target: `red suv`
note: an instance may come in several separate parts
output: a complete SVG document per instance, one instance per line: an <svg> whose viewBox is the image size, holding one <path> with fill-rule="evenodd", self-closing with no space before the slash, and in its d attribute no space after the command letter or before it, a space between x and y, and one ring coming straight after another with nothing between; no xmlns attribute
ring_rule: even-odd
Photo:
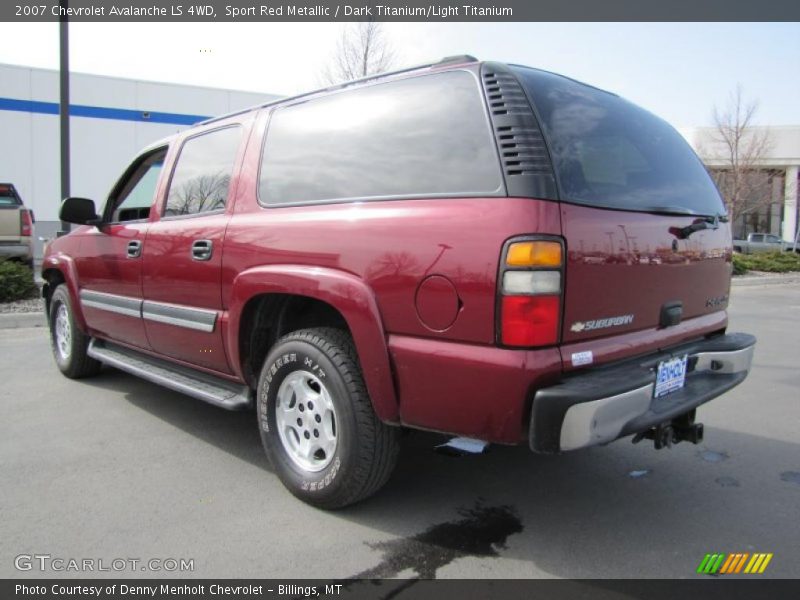
<svg viewBox="0 0 800 600"><path fill-rule="evenodd" d="M91 199L69 198L62 204L61 219L83 225L50 244L42 267L55 359L63 374L76 378L96 373L102 362L227 409L254 409L265 448L282 482L300 499L328 509L347 505L373 494L391 476L401 427L438 431L498 444L527 443L534 452L554 453L607 443L625 436L653 439L657 447L702 439L702 426L694 422L695 408L739 384L749 372L755 341L752 335L726 332L731 265L731 235L723 201L696 155L668 123L610 93L546 71L457 57L438 63L354 82L209 120L143 150L113 188L99 216Z"/></svg>

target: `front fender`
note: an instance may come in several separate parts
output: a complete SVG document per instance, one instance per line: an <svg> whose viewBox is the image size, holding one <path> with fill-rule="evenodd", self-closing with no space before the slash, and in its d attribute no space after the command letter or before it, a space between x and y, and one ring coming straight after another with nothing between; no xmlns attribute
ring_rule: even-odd
<svg viewBox="0 0 800 600"><path fill-rule="evenodd" d="M66 254L58 253L45 257L41 269L43 274L50 270L55 270L59 271L64 279L66 285L70 296L74 318L82 331L87 332L87 326L79 298L78 276L76 267L73 258ZM49 322L49 315L47 315L48 320Z"/></svg>
<svg viewBox="0 0 800 600"><path fill-rule="evenodd" d="M270 265L251 268L239 274L233 281L228 312L227 346L234 369L242 376L238 339L242 313L247 302L257 295L273 293L305 296L325 302L338 310L347 322L355 344L367 388L377 415L384 422L397 422L399 418L398 407L385 335L379 310L372 291L363 280L351 274L334 269L296 265Z"/></svg>

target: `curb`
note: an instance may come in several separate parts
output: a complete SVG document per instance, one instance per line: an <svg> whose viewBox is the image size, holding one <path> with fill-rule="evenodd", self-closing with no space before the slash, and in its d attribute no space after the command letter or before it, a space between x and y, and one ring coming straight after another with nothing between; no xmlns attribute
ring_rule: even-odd
<svg viewBox="0 0 800 600"><path fill-rule="evenodd" d="M800 275L792 272L791 274L777 275L766 274L762 275L747 275L732 277L732 287L743 287L780 284L795 284L800 283Z"/></svg>
<svg viewBox="0 0 800 600"><path fill-rule="evenodd" d="M47 326L47 322L45 318L44 312L34 312L32 313L20 313L0 314L0 330L5 329L30 328L38 328Z"/></svg>

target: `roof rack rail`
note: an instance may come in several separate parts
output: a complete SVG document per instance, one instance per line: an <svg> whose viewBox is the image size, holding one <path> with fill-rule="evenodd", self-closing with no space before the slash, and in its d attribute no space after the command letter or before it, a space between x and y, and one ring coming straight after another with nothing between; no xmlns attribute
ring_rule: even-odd
<svg viewBox="0 0 800 600"><path fill-rule="evenodd" d="M470 55L456 55L443 58L437 62L425 63L396 70L378 73L317 89L294 96L286 97L271 101L263 104L255 105L251 107L211 118L197 123L195 125L203 125L233 116L246 113L254 110L266 107L289 100L293 100L302 98L317 94L321 92L342 89L357 84L388 76L396 75L441 65L452 64L479 62L478 59Z"/></svg>
<svg viewBox="0 0 800 600"><path fill-rule="evenodd" d="M310 92L308 94L329 90L340 89L355 84L361 83L382 77L396 75L421 69L434 67L439 65L465 63L480 62L476 57L466 55L456 55L444 57L438 61L434 62L420 64L392 71L383 72L365 76L360 78L344 82Z"/></svg>
<svg viewBox="0 0 800 600"><path fill-rule="evenodd" d="M456 55L448 56L443 58L435 64L440 65L446 64L461 63L468 63L479 62L479 59L471 55L465 54L461 55Z"/></svg>

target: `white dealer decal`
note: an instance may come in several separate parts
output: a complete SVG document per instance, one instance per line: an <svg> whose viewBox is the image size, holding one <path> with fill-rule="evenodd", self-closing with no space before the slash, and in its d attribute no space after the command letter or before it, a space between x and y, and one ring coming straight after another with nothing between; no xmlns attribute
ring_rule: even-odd
<svg viewBox="0 0 800 600"><path fill-rule="evenodd" d="M578 366L587 365L593 363L593 351L582 351L584 352L572 353L571 357L571 361L574 366Z"/></svg>
<svg viewBox="0 0 800 600"><path fill-rule="evenodd" d="M632 323L635 315L629 314L628 315L624 315L582 322L576 322L572 324L570 328L572 332L580 332L625 325Z"/></svg>

